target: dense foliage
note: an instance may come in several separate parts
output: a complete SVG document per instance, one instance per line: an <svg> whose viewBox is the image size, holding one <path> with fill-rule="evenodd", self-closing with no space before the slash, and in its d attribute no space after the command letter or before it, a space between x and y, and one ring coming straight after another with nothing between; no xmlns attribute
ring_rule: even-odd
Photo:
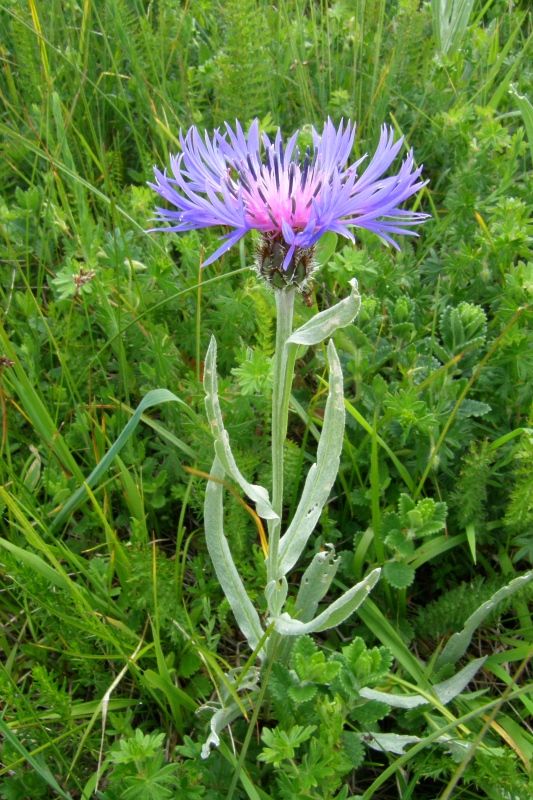
<svg viewBox="0 0 533 800"><path fill-rule="evenodd" d="M529 768L533 739L527 721L533 710L528 684L532 629L526 576L533 557L533 272L529 225L533 110L525 95L531 85L531 22L526 3L474 2L251 0L105 0L3 1L0 6L1 99L0 222L0 593L1 799L62 797L140 800L250 798L478 798L527 800L533 792ZM327 115L357 120L356 157L374 148L384 120L405 136L430 179L419 206L433 217L397 254L363 230L356 246L325 238L311 304L321 310L347 294L349 279L357 277L364 304L356 323L335 335L344 373L348 423L338 483L313 542L315 551L332 542L342 557L337 589L382 564L384 577L358 615L332 634L299 639L284 663L274 665L262 703L249 710L206 763L198 758L207 723L198 708L213 699L224 670L246 661L235 626L208 559L202 533L203 496L213 448L203 408L202 367L210 334L218 337L220 391L225 419L243 472L268 484L271 359L274 345L274 298L252 269L256 244L251 238L202 273L200 257L216 248L216 233L146 234L155 201L145 182L178 146L179 127L215 128L237 116L246 122L257 116L267 132L320 125ZM291 512L314 454L327 391L325 347L316 347L299 359L286 452L287 513ZM259 605L264 573L263 553L249 510L237 501L225 503L232 548ZM166 387L185 402L148 407L122 450L69 515L57 515L116 440L147 391ZM441 687L476 658L485 659L448 704ZM392 707L371 693L424 694L425 705ZM452 651L450 635L463 631L464 648ZM312 311L300 301L296 315L302 323Z"/></svg>

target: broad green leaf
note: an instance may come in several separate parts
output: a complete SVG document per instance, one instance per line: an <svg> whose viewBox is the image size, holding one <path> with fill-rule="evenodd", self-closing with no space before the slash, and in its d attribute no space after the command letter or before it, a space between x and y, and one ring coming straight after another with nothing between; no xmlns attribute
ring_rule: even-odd
<svg viewBox="0 0 533 800"><path fill-rule="evenodd" d="M68 579L48 564L39 556L14 544L3 538L0 538L0 546L9 551L20 563L25 565L55 586L59 588L69 590L70 587Z"/></svg>
<svg viewBox="0 0 533 800"><path fill-rule="evenodd" d="M280 540L279 553L279 570L281 575L287 574L297 562L309 538L315 527L335 481L338 472L343 441L345 418L343 395L343 380L341 367L332 339L327 348L330 374L330 385L325 410L323 427L317 450L317 462L310 467L299 503L289 527Z"/></svg>
<svg viewBox="0 0 533 800"><path fill-rule="evenodd" d="M350 279L351 294L335 305L317 314L291 334L287 341L288 345L294 344L310 346L318 344L334 334L338 329L346 326L353 322L359 311L361 303L361 299L358 290L357 279Z"/></svg>
<svg viewBox="0 0 533 800"><path fill-rule="evenodd" d="M223 528L223 487L221 483L225 476L225 471L219 459L215 457L211 471L212 480L208 481L205 497L204 510L204 520L206 541L209 553L218 579L231 607L238 625L249 643L252 650L255 650L264 634L258 615L248 596L234 562Z"/></svg>
<svg viewBox="0 0 533 800"><path fill-rule="evenodd" d="M326 265L335 252L337 244L338 238L337 234L329 231L320 238L316 246L315 255L315 261L320 266Z"/></svg>
<svg viewBox="0 0 533 800"><path fill-rule="evenodd" d="M348 618L364 601L377 582L381 571L380 568L376 568L363 580L342 595L313 620L307 623L293 618L286 612L274 620L276 632L286 636L297 636L308 633L320 632L338 626Z"/></svg>
<svg viewBox="0 0 533 800"><path fill-rule="evenodd" d="M446 664L457 662L466 651L476 630L496 606L504 599L512 595L533 579L533 570L516 578L493 594L489 600L480 605L478 609L467 619L462 630L452 635L437 659L436 665L437 669Z"/></svg>
<svg viewBox="0 0 533 800"><path fill-rule="evenodd" d="M51 524L51 530L57 529L86 498L88 494L87 490L97 484L133 433L141 419L143 412L153 406L169 402L176 402L182 406L187 407L181 399L166 389L158 389L148 392L138 405L133 415L124 428L117 439L85 481L65 503ZM189 449L189 455L194 456L193 451Z"/></svg>
<svg viewBox="0 0 533 800"><path fill-rule="evenodd" d="M215 451L223 468L241 488L246 495L255 503L258 515L265 519L278 519L278 515L274 512L269 499L268 491L264 487L247 482L237 466L231 448L228 434L224 426L218 395L218 382L216 368L217 346L215 338L211 338L205 361L204 374L205 403L208 420L215 443Z"/></svg>
<svg viewBox="0 0 533 800"><path fill-rule="evenodd" d="M415 570L411 565L400 561L388 561L383 567L383 575L389 584L391 586L397 589L404 589L411 585L415 576Z"/></svg>
<svg viewBox="0 0 533 800"><path fill-rule="evenodd" d="M511 88L510 93L513 97L522 115L529 145L531 158L533 161L533 107L529 99L524 95L518 93L515 88Z"/></svg>
<svg viewBox="0 0 533 800"><path fill-rule="evenodd" d="M327 592L336 573L339 563L339 559L335 557L335 551L331 545L329 550L316 553L311 563L302 576L296 602L296 609L300 620L307 622L313 618L319 603Z"/></svg>
<svg viewBox="0 0 533 800"><path fill-rule="evenodd" d="M472 661L452 677L435 685L432 689L442 704L446 705L463 691L486 661L486 656Z"/></svg>
<svg viewBox="0 0 533 800"><path fill-rule="evenodd" d="M26 748L15 734L0 717L0 731L3 737L13 750L17 751L25 760L28 764L40 777L56 794L56 795L64 800L72 800L71 794L63 790L47 765L42 754L34 755L26 749Z"/></svg>

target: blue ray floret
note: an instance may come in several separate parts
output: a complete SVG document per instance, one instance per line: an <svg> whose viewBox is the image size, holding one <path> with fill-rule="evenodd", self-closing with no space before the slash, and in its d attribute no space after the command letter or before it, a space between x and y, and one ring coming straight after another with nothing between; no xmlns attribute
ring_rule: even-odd
<svg viewBox="0 0 533 800"><path fill-rule="evenodd" d="M309 251L324 233L331 231L353 240L352 227L365 228L398 249L393 235L416 235L413 228L426 220L429 215L401 208L402 204L428 183L420 179L422 167L415 167L412 150L406 155L396 175L384 176L403 146L403 137L395 141L393 131L383 125L376 151L365 168L366 156L347 166L354 140L355 126L351 123L335 125L328 118L321 134L312 128L313 146L302 154L297 146L298 131L284 144L279 129L272 141L266 134L260 135L258 119L254 121L246 134L237 120L233 129L227 122L223 131L216 130L211 138L206 132L202 137L194 125L184 136L180 134L181 153L170 158L170 171L154 168L155 182L149 184L172 208L157 207L157 220L167 225L152 229L182 232L200 228L220 226L232 229L223 238L223 244L205 260L204 266L211 264L252 229L258 230L271 243L277 243L282 257L280 269L286 271L294 260L296 251Z"/></svg>

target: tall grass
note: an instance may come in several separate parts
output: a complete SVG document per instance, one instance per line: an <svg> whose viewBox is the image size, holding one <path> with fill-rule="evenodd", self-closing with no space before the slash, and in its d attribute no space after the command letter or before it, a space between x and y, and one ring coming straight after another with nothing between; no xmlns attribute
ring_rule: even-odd
<svg viewBox="0 0 533 800"><path fill-rule="evenodd" d="M226 119L260 117L265 130L307 128L328 116L358 120L357 154L370 150L384 121L394 126L423 162L430 181L421 202L435 217L417 244L395 257L364 236L364 248L340 247L319 275L314 301L325 308L356 274L364 297L360 326L340 334L349 421L336 499L325 511L317 548L333 540L344 557L339 582L357 577L367 565L394 561L399 587L390 583L352 626L322 643L329 655L357 635L389 649L410 692L425 691L448 674L436 670L432 652L482 604L527 567L531 554L531 315L527 180L533 144L529 103L531 23L525 3L355 2L164 0L4 1L0 6L0 309L0 510L2 757L0 797L199 797L208 780L213 797L226 797L235 777L234 797L278 797L277 774L255 762L260 747L249 728L250 756L239 759L227 742L202 773L190 735L202 737L202 721L194 714L241 656L232 623L206 559L200 512L211 453L200 380L210 331L219 338L222 404L241 462L250 476L264 473L268 454L267 413L272 300L250 274L254 243L201 274L201 255L215 244L211 232L165 239L146 233L154 201L145 183L179 146L179 129L221 127ZM527 797L526 763L531 753L527 675L531 621L525 596L510 596L478 633L477 653L488 657L474 695L460 699L451 711L433 705L421 715L401 712L399 725L422 740L403 755L374 754L345 784L355 796L378 797L382 784L393 797ZM313 454L324 401L324 355L301 359L287 457L287 484L297 486ZM448 525L404 557L388 540L402 493L448 503ZM252 591L259 593L263 557L247 511L236 503L228 521ZM428 745L453 731L473 746L451 756ZM137 408L143 396L165 388L182 402ZM108 461L105 456L128 424L128 435ZM257 711L265 724L275 725L268 707Z"/></svg>

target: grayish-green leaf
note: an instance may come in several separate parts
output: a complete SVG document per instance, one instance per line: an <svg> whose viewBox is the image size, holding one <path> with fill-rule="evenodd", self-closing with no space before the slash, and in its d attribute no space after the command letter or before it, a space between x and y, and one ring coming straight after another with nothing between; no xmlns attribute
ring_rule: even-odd
<svg viewBox="0 0 533 800"><path fill-rule="evenodd" d="M252 650L255 650L264 634L258 614L248 596L234 562L223 528L223 487L221 483L225 476L224 468L216 456L211 471L212 480L208 481L205 497L204 510L204 520L206 541L209 553L218 579L229 602L238 625L249 643ZM263 650L258 654L263 657Z"/></svg>
<svg viewBox="0 0 533 800"><path fill-rule="evenodd" d="M268 491L262 486L248 483L238 468L231 450L228 434L224 426L218 395L218 382L216 368L217 347L215 338L212 336L206 357L204 372L205 405L208 419L215 442L215 451L225 471L236 481L243 491L256 505L257 514L265 519L278 519L278 515L274 511L270 503Z"/></svg>
<svg viewBox="0 0 533 800"><path fill-rule="evenodd" d="M409 709L414 708L429 702L427 698L417 694L402 695L379 691L364 687L359 692L362 697L369 700L375 700L397 708Z"/></svg>
<svg viewBox="0 0 533 800"><path fill-rule="evenodd" d="M286 532L280 541L279 554L279 574L286 575L298 560L310 536L314 529L333 486L338 472L343 441L345 418L342 371L333 341L329 340L327 352L330 372L328 397L325 410L323 428L317 450L317 462L310 467L300 500L293 519Z"/></svg>
<svg viewBox="0 0 533 800"><path fill-rule="evenodd" d="M302 577L296 601L296 610L301 621L308 622L313 618L319 603L327 592L336 573L340 559L335 557L335 551L332 545L325 545L330 549L316 553Z"/></svg>
<svg viewBox="0 0 533 800"><path fill-rule="evenodd" d="M452 635L435 663L437 668L449 663L455 663L466 652L475 631L499 603L519 590L533 579L533 570L516 578L493 594L489 600L480 605L476 611L467 619L462 630Z"/></svg>
<svg viewBox="0 0 533 800"><path fill-rule="evenodd" d="M487 657L483 657L474 660L468 664L456 674L450 678L433 686L432 690L442 705L447 705L464 690L484 663ZM394 707L408 709L429 703L429 699L419 694L401 695L393 694L363 687L360 691L361 696L367 699L382 702Z"/></svg>
<svg viewBox="0 0 533 800"><path fill-rule="evenodd" d="M472 661L452 677L435 685L433 690L442 704L446 705L463 691L486 661L486 657L482 657Z"/></svg>
<svg viewBox="0 0 533 800"><path fill-rule="evenodd" d="M372 732L364 735L364 741L372 749L401 755L405 752L405 748L409 745L422 741L419 737L410 735L403 735L391 733L386 733Z"/></svg>
<svg viewBox="0 0 533 800"><path fill-rule="evenodd" d="M350 324L358 314L361 303L361 298L359 294L357 281L355 278L350 280L351 292L349 296L333 306L317 314L302 326L292 333L286 344L316 345L334 334L337 330Z"/></svg>
<svg viewBox="0 0 533 800"><path fill-rule="evenodd" d="M434 30L435 36L439 50L443 54L455 52L461 44L468 26L474 0L432 0L431 6Z"/></svg>
<svg viewBox="0 0 533 800"><path fill-rule="evenodd" d="M275 580L268 582L265 588L265 595L269 612L273 616L277 616L279 615L287 597L288 589L287 579L284 576Z"/></svg>
<svg viewBox="0 0 533 800"><path fill-rule="evenodd" d="M220 743L219 733L232 722L241 715L242 711L240 707L235 703L231 704L215 711L210 721L210 732L205 742L202 747L201 754L201 759L208 759L212 747L218 747Z"/></svg>
<svg viewBox="0 0 533 800"><path fill-rule="evenodd" d="M210 733L202 748L201 755L202 759L207 759L212 748L220 745L219 733L235 719L244 713L250 708L252 701L252 693L257 689L260 676L260 671L256 668L249 670L245 674L239 669L232 670L224 676L225 680L219 691L220 703L209 703L199 708L196 713L201 713L209 710L212 714L210 722ZM241 697L236 693L249 693Z"/></svg>
<svg viewBox="0 0 533 800"><path fill-rule="evenodd" d="M288 613L284 613L274 620L276 631L285 636L297 636L308 633L320 632L338 626L348 618L364 601L379 579L381 568L376 568L360 582L346 592L329 606L324 611L311 621L305 622L292 618Z"/></svg>

